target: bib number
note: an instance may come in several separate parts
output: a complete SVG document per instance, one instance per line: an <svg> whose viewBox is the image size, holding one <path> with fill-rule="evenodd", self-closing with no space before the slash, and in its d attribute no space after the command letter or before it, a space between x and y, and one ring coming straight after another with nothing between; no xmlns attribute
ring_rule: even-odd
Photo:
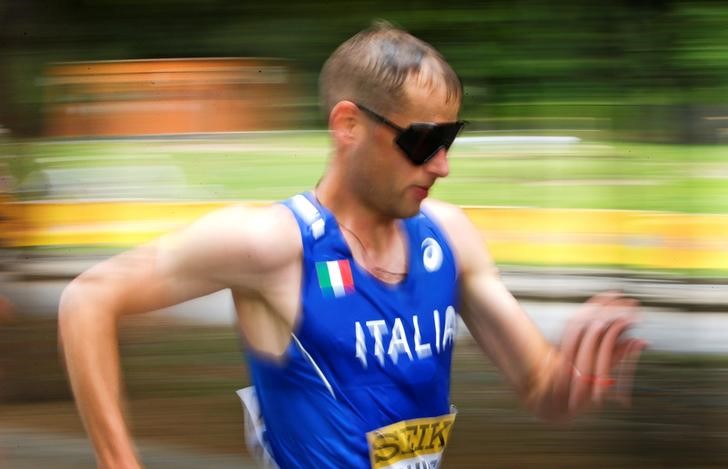
<svg viewBox="0 0 728 469"><path fill-rule="evenodd" d="M401 421L366 433L372 469L435 469L439 467L455 418L455 412L441 416Z"/></svg>

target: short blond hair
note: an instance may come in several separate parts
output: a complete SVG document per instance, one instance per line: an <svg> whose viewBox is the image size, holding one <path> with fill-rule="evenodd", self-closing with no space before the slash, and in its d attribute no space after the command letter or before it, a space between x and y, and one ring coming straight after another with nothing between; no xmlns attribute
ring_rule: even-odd
<svg viewBox="0 0 728 469"><path fill-rule="evenodd" d="M387 22L377 21L369 28L360 32L346 41L337 48L323 66L319 81L321 104L327 117L335 105L342 100L350 100L365 105L384 114L407 104L404 92L404 86L408 79L414 79L425 86L435 87L444 85L447 102L456 101L460 103L463 94L461 80L443 57L434 47Z"/></svg>

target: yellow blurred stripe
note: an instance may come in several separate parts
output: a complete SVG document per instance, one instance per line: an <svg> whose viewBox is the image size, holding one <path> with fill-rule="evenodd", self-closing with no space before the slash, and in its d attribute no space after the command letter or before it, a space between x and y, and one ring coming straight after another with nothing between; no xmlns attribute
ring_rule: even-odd
<svg viewBox="0 0 728 469"><path fill-rule="evenodd" d="M465 211L484 236L497 262L548 265L602 265L647 268L694 269L715 269L728 270L728 215L695 214L637 211L482 207L464 207ZM189 223L205 213L232 203L223 201L207 202L189 202L109 201L105 202L61 202L7 203L0 205L1 212L13 221L3 228L3 236L12 246L131 246L144 242ZM258 205L265 202L245 202Z"/></svg>
<svg viewBox="0 0 728 469"><path fill-rule="evenodd" d="M30 246L131 246L148 241L187 224L205 214L222 207L234 203L225 201L201 202L95 201L93 202L20 202L4 204L2 210L12 222L6 236L8 244L15 247Z"/></svg>
<svg viewBox="0 0 728 469"><path fill-rule="evenodd" d="M160 202L138 201L129 202L111 201L103 202L36 202L8 204L14 214L21 214L21 218L31 222L35 225L46 226L127 221L154 220L170 218L191 220L227 204L223 202Z"/></svg>
<svg viewBox="0 0 728 469"><path fill-rule="evenodd" d="M464 210L483 234L494 257L498 262L549 265L601 265L648 268L728 270L728 215L690 214L662 212L607 210L510 208L465 207Z"/></svg>
<svg viewBox="0 0 728 469"><path fill-rule="evenodd" d="M531 232L544 233L599 233L652 235L676 237L717 237L725 240L728 233L728 215L700 214L685 214L681 213L613 210L557 209L481 207L464 207L465 211L476 225L497 231Z"/></svg>

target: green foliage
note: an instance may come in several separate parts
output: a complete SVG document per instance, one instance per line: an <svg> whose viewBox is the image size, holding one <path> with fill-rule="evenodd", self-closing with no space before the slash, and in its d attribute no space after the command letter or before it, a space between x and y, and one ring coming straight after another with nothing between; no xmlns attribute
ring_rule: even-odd
<svg viewBox="0 0 728 469"><path fill-rule="evenodd" d="M728 5L720 2L688 2L684 1L628 2L615 0L593 3L571 0L556 3L539 0L460 2L399 2L372 0L349 2L336 1L194 2L189 0L57 1L51 5L35 0L9 2L4 9L6 29L0 28L0 40L4 43L1 68L12 76L0 82L8 90L0 96L0 107L25 111L0 113L0 122L15 128L40 128L39 89L30 87L48 60L91 60L205 56L255 56L288 58L298 72L305 98L304 124L323 126L315 105L317 74L324 60L338 44L377 18L385 18L432 43L444 53L462 77L467 91L462 114L479 128L488 130L570 128L575 118L601 119L596 128L627 139L681 142L719 142L719 127L705 119L723 115L728 108L728 28L723 27L728 16ZM548 103L564 103L568 106L548 107Z"/></svg>

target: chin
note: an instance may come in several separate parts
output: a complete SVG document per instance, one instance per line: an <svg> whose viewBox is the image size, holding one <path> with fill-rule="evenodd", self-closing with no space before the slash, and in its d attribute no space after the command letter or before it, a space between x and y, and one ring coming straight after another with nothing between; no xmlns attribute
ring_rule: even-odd
<svg viewBox="0 0 728 469"><path fill-rule="evenodd" d="M419 213L422 201L421 200L416 202L411 203L397 207L398 211L397 218L409 218L414 216Z"/></svg>

